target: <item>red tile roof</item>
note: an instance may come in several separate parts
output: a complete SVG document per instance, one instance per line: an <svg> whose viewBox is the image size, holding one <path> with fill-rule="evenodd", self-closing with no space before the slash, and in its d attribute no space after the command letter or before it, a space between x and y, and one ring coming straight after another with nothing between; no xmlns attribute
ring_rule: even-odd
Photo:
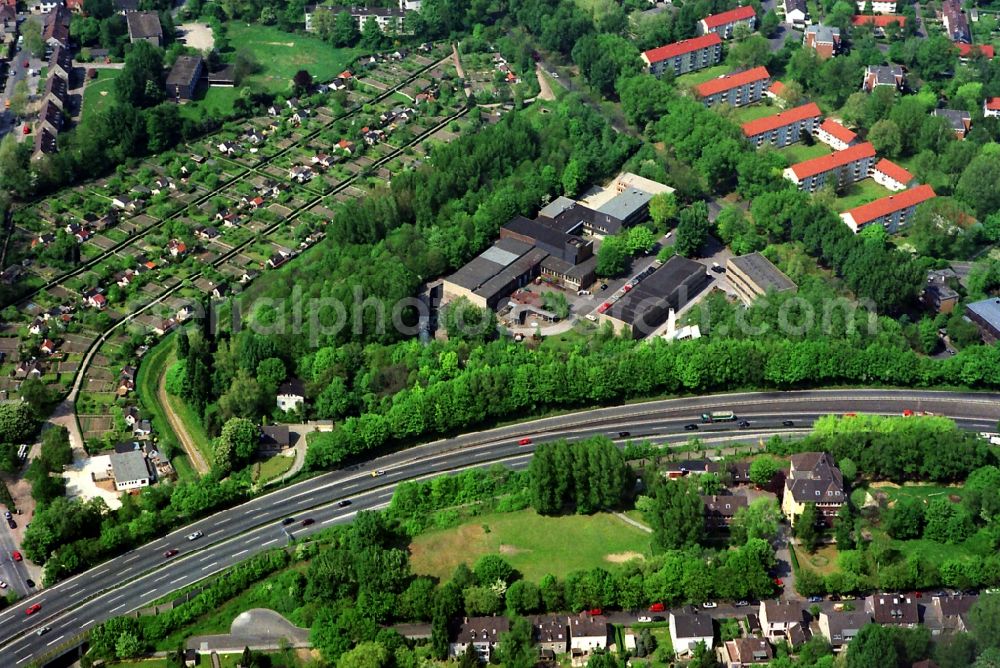
<svg viewBox="0 0 1000 668"><path fill-rule="evenodd" d="M936 196L930 185L921 185L894 195L888 196L860 206L847 212L858 226L892 213L919 204Z"/></svg>
<svg viewBox="0 0 1000 668"><path fill-rule="evenodd" d="M986 109L993 111L1000 111L1000 97L990 97L986 102Z"/></svg>
<svg viewBox="0 0 1000 668"><path fill-rule="evenodd" d="M696 87L696 91L699 96L704 97L734 88L752 82L769 78L769 74L766 68L761 66L742 72L713 79L701 84Z"/></svg>
<svg viewBox="0 0 1000 668"><path fill-rule="evenodd" d="M876 164L874 169L883 173L890 178L904 185L909 184L914 178L912 174L904 168L894 163L887 159L883 158Z"/></svg>
<svg viewBox="0 0 1000 668"><path fill-rule="evenodd" d="M855 26L861 26L869 24L879 28L884 28L893 23L898 23L901 28L905 21L905 17L901 15L856 15L852 17L852 24Z"/></svg>
<svg viewBox="0 0 1000 668"><path fill-rule="evenodd" d="M828 118L821 124L820 129L837 139L846 143L851 143L857 138L857 134L847 128L836 121Z"/></svg>
<svg viewBox="0 0 1000 668"><path fill-rule="evenodd" d="M780 81L774 81L767 91L773 94L780 96L785 92L785 85Z"/></svg>
<svg viewBox="0 0 1000 668"><path fill-rule="evenodd" d="M750 137L782 127L809 118L822 116L822 112L815 103L809 103L780 113L749 121L741 126L745 136Z"/></svg>
<svg viewBox="0 0 1000 668"><path fill-rule="evenodd" d="M995 54L994 47L991 45L971 45L963 43L956 43L955 45L958 49L959 53L959 57L964 58L970 57L971 53L974 48L978 50L982 55L988 59L993 59Z"/></svg>
<svg viewBox="0 0 1000 668"><path fill-rule="evenodd" d="M799 180L803 179L835 169L860 159L875 157L875 150L871 143L866 142L847 149L801 162L791 166L792 171Z"/></svg>
<svg viewBox="0 0 1000 668"><path fill-rule="evenodd" d="M756 15L753 7L748 5L725 12L708 16L702 20L709 29L718 27L741 20L746 20Z"/></svg>
<svg viewBox="0 0 1000 668"><path fill-rule="evenodd" d="M649 50L643 53L649 63L655 63L681 55L721 44L721 37L716 33L709 33L702 36L677 42Z"/></svg>

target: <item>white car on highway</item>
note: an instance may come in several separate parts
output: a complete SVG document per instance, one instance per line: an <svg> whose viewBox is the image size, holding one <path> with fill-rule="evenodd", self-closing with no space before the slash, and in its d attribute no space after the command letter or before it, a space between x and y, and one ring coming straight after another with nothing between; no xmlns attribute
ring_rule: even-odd
<svg viewBox="0 0 1000 668"><path fill-rule="evenodd" d="M187 535L187 540L192 541L202 537L204 532L200 531L196 531Z"/></svg>

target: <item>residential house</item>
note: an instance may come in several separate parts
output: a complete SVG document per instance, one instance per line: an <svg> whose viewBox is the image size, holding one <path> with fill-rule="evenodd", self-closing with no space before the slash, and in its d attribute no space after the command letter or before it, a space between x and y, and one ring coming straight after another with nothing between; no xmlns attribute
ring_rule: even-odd
<svg viewBox="0 0 1000 668"><path fill-rule="evenodd" d="M705 524L710 528L720 528L729 526L738 511L742 508L748 508L748 500L745 495L701 495L705 508Z"/></svg>
<svg viewBox="0 0 1000 668"><path fill-rule="evenodd" d="M735 107L747 105L760 100L770 84L770 75L765 67L757 67L746 71L713 79L696 86L695 90L697 95L707 107L722 103L727 103Z"/></svg>
<svg viewBox="0 0 1000 668"><path fill-rule="evenodd" d="M64 109L67 101L68 87L68 79L63 77L56 71L50 74L46 79L44 93L42 99L54 102L59 108Z"/></svg>
<svg viewBox="0 0 1000 668"><path fill-rule="evenodd" d="M269 453L278 452L288 449L291 445L291 441L289 429L287 425L264 425L260 427L258 445L258 451Z"/></svg>
<svg viewBox="0 0 1000 668"><path fill-rule="evenodd" d="M254 270L245 270L240 277L239 281L241 285L245 285L253 281L260 275L258 271Z"/></svg>
<svg viewBox="0 0 1000 668"><path fill-rule="evenodd" d="M221 235L217 228L209 226L199 226L195 229L194 233L196 237L202 240L209 241L216 239Z"/></svg>
<svg viewBox="0 0 1000 668"><path fill-rule="evenodd" d="M693 607L688 607L678 612L671 612L669 616L669 631L673 649L679 655L689 654L700 643L704 643L706 648L712 650L714 642L714 629L713 620L711 616Z"/></svg>
<svg viewBox="0 0 1000 668"><path fill-rule="evenodd" d="M954 42L959 43L971 44L972 38L967 18L961 4L960 0L943 0L941 4L941 12L942 22L945 29L946 36Z"/></svg>
<svg viewBox="0 0 1000 668"><path fill-rule="evenodd" d="M64 5L59 4L46 14L43 24L42 37L47 45L54 48L58 46L65 48L70 47L70 25L72 18L71 12Z"/></svg>
<svg viewBox="0 0 1000 668"><path fill-rule="evenodd" d="M1000 298L991 297L966 305L965 315L979 330L984 342L990 344L1000 340Z"/></svg>
<svg viewBox="0 0 1000 668"><path fill-rule="evenodd" d="M33 378L37 379L43 377L45 369L42 362L35 358L28 358L20 361L15 368L14 375L15 379L20 379Z"/></svg>
<svg viewBox="0 0 1000 668"><path fill-rule="evenodd" d="M546 657L550 652L552 656L563 654L569 651L569 629L566 616L558 615L543 615L530 618L532 629L532 640L538 647L542 655Z"/></svg>
<svg viewBox="0 0 1000 668"><path fill-rule="evenodd" d="M722 41L718 34L713 32L698 37L677 42L646 51L641 56L649 72L655 76L659 76L669 71L675 76L702 69L716 64L721 61Z"/></svg>
<svg viewBox="0 0 1000 668"><path fill-rule="evenodd" d="M750 4L721 13L710 15L699 22L699 30L701 34L715 33L724 39L732 38L735 28L739 25L744 25L752 32L756 25L756 16L754 8Z"/></svg>
<svg viewBox="0 0 1000 668"><path fill-rule="evenodd" d="M57 344L53 340L49 339L45 339L39 347L39 351L45 355L51 355L56 352L57 348Z"/></svg>
<svg viewBox="0 0 1000 668"><path fill-rule="evenodd" d="M112 206L122 210L128 209L132 203L132 199L126 195L115 196L112 200Z"/></svg>
<svg viewBox="0 0 1000 668"><path fill-rule="evenodd" d="M508 617L498 616L494 617L478 617L464 618L454 638L449 645L449 656L455 658L461 658L470 647L474 650L480 662L489 664L503 633L509 632L510 624Z"/></svg>
<svg viewBox="0 0 1000 668"><path fill-rule="evenodd" d="M267 266L272 269L276 269L282 266L290 259L290 255L279 251L271 256L269 258L266 262Z"/></svg>
<svg viewBox="0 0 1000 668"><path fill-rule="evenodd" d="M33 144L32 159L37 160L44 158L45 156L55 154L58 150L57 135L43 124L38 130L35 135ZM50 106L47 102L47 106Z"/></svg>
<svg viewBox="0 0 1000 668"><path fill-rule="evenodd" d="M955 134L957 139L962 140L965 138L971 127L971 115L968 111L951 109L933 109L932 115L944 118L948 123Z"/></svg>
<svg viewBox="0 0 1000 668"><path fill-rule="evenodd" d="M741 637L725 641L719 651L719 658L727 668L742 668L749 666L768 664L774 657L774 652L770 643L767 639L755 637Z"/></svg>
<svg viewBox="0 0 1000 668"><path fill-rule="evenodd" d="M221 283L213 286L211 294L213 298L217 299L221 299L229 294L229 290L228 285L224 283Z"/></svg>
<svg viewBox="0 0 1000 668"><path fill-rule="evenodd" d="M163 37L163 33L158 13L153 11L134 11L126 14L126 19L130 42L134 44L138 41L146 41L156 46L162 46Z"/></svg>
<svg viewBox="0 0 1000 668"><path fill-rule="evenodd" d="M145 453L140 450L132 450L124 453L115 452L109 455L111 474L117 491L132 491L151 485L151 477Z"/></svg>
<svg viewBox="0 0 1000 668"><path fill-rule="evenodd" d="M924 184L899 193L864 204L841 214L842 220L856 233L868 226L876 224L882 225L891 235L906 225L918 205L934 197L935 194L931 186Z"/></svg>
<svg viewBox="0 0 1000 668"><path fill-rule="evenodd" d="M129 406L123 409L123 418L126 424L130 427L134 426L140 419L140 414L139 409L135 406Z"/></svg>
<svg viewBox="0 0 1000 668"><path fill-rule="evenodd" d="M48 63L49 69L49 73L56 73L63 79L68 80L72 71L72 55L70 50L60 45L56 45L53 49Z"/></svg>
<svg viewBox="0 0 1000 668"><path fill-rule="evenodd" d="M979 595L971 595L959 594L955 595L932 596L930 603L925 609L924 624L930 628L932 635L969 631L968 614L971 608L979 599Z"/></svg>
<svg viewBox="0 0 1000 668"><path fill-rule="evenodd" d="M743 124L741 128L745 137L758 148L766 144L779 148L801 141L804 133L810 136L816 131L819 126L822 113L816 103L808 103L798 107L772 115L753 120Z"/></svg>
<svg viewBox="0 0 1000 668"><path fill-rule="evenodd" d="M201 56L179 55L174 63L166 79L166 95L178 102L182 100L190 100L194 98L197 87L204 74L204 61Z"/></svg>
<svg viewBox="0 0 1000 668"><path fill-rule="evenodd" d="M832 26L825 26L821 24L815 24L805 29L804 38L804 45L808 48L813 49L821 59L828 59L838 54L841 47L841 37L839 28Z"/></svg>
<svg viewBox="0 0 1000 668"><path fill-rule="evenodd" d="M832 182L837 186L842 187L854 182L867 178L875 157L875 150L871 143L861 143L831 154L822 156L792 165L784 170L783 176L798 185L799 189L814 192L828 182Z"/></svg>
<svg viewBox="0 0 1000 668"><path fill-rule="evenodd" d="M783 0L783 4L785 12L785 22L795 27L801 27L805 25L808 16L808 12L806 0Z"/></svg>
<svg viewBox="0 0 1000 668"><path fill-rule="evenodd" d="M901 66L897 65L879 65L873 66L871 65L866 68L861 89L865 92L871 92L876 88L880 86L889 86L893 87L897 90L902 90L905 84L905 74Z"/></svg>
<svg viewBox="0 0 1000 668"><path fill-rule="evenodd" d="M801 627L804 623L804 610L801 602L796 600L765 600L760 603L759 610L759 619L763 633L768 639L780 641L789 637L793 629Z"/></svg>
<svg viewBox="0 0 1000 668"><path fill-rule="evenodd" d="M136 368L132 366L125 366L121 371L119 377L119 382L117 390L117 395L123 397L135 389Z"/></svg>
<svg viewBox="0 0 1000 668"><path fill-rule="evenodd" d="M570 651L577 656L590 654L595 650L605 650L613 642L611 638L611 626L607 618L602 615L591 615L586 612L568 619L570 634Z"/></svg>
<svg viewBox="0 0 1000 668"><path fill-rule="evenodd" d="M821 611L818 621L818 627L821 633L836 652L843 650L856 636L863 626L871 622L871 616L868 612L860 610L850 611L834 611Z"/></svg>
<svg viewBox="0 0 1000 668"><path fill-rule="evenodd" d="M979 56L991 61L995 56L995 51L993 46L988 44L973 45L962 42L954 44L958 49L960 62L967 63L971 60Z"/></svg>
<svg viewBox="0 0 1000 668"><path fill-rule="evenodd" d="M914 184L915 180L913 175L904 168L887 159L883 158L876 163L872 171L872 178L878 183L884 186L891 191L902 191Z"/></svg>
<svg viewBox="0 0 1000 668"><path fill-rule="evenodd" d="M284 411L296 411L304 404L305 398L305 392L304 385L301 380L294 378L286 381L280 385L276 399L276 404L279 410Z"/></svg>
<svg viewBox="0 0 1000 668"><path fill-rule="evenodd" d="M1000 117L1000 97L990 97L984 101L983 112L985 117Z"/></svg>
<svg viewBox="0 0 1000 668"><path fill-rule="evenodd" d="M846 492L841 471L835 466L831 456L824 452L807 452L792 455L790 471L786 478L784 492L782 499L782 510L793 525L804 510L807 504L815 504L817 511L817 522L827 525L831 525L839 509L846 501Z"/></svg>
<svg viewBox="0 0 1000 668"><path fill-rule="evenodd" d="M297 165L289 169L288 178L299 183L305 183L309 181L313 178L314 174L313 170L309 166L303 165Z"/></svg>
<svg viewBox="0 0 1000 668"><path fill-rule="evenodd" d="M231 156L238 152L239 146L232 142L226 141L222 141L217 146L217 150L222 154L227 156Z"/></svg>
<svg viewBox="0 0 1000 668"><path fill-rule="evenodd" d="M265 135L255 129L243 134L243 141L256 146L264 142L266 138Z"/></svg>
<svg viewBox="0 0 1000 668"><path fill-rule="evenodd" d="M714 473L718 471L718 467L715 463L705 460L682 460L684 461L669 462L662 468L662 474L669 479L674 479L691 475L695 475L707 473Z"/></svg>
<svg viewBox="0 0 1000 668"><path fill-rule="evenodd" d="M132 429L133 437L142 440L149 439L152 435L152 428L150 420L146 419L140 419L133 424Z"/></svg>
<svg viewBox="0 0 1000 668"><path fill-rule="evenodd" d="M84 304L89 307L99 310L103 310L107 305L107 299L104 294L95 288L95 289L88 290L83 293Z"/></svg>
<svg viewBox="0 0 1000 668"><path fill-rule="evenodd" d="M876 624L883 626L889 625L913 628L919 624L920 620L919 610L916 598L907 594L878 593L868 596L865 600L865 610L873 619Z"/></svg>
<svg viewBox="0 0 1000 668"><path fill-rule="evenodd" d="M336 148L342 151L348 155L348 156L352 155L355 149L355 144L352 142L345 139L341 139L336 143Z"/></svg>
<svg viewBox="0 0 1000 668"><path fill-rule="evenodd" d="M317 165L324 168L329 168L335 163L335 159L329 155L324 153L319 153L311 157L310 161L313 165Z"/></svg>
<svg viewBox="0 0 1000 668"><path fill-rule="evenodd" d="M307 6L305 10L305 29L309 32L313 31L313 18L317 12L330 12L336 15L347 13L356 21L358 30L362 32L367 21L374 21L384 33L407 34L408 30L405 20L406 11L397 7L372 7L359 5L357 6Z"/></svg>
<svg viewBox="0 0 1000 668"><path fill-rule="evenodd" d="M960 298L959 294L955 288L960 280L954 270L948 268L940 270L929 270L927 274L927 281L920 297L923 304L937 313L952 313Z"/></svg>
<svg viewBox="0 0 1000 668"><path fill-rule="evenodd" d="M901 30L905 24L905 16L899 15L854 15L852 18L852 24L856 29L865 26L870 26L876 36L883 37L886 35L886 31L891 24L896 24Z"/></svg>
<svg viewBox="0 0 1000 668"><path fill-rule="evenodd" d="M167 246L167 250L172 258L180 258L187 254L189 250L188 246L183 241L176 239L171 239Z"/></svg>
<svg viewBox="0 0 1000 668"><path fill-rule="evenodd" d="M896 0L872 0L871 10L876 14L895 14L897 6ZM868 4L868 0L856 0L857 11L865 11Z"/></svg>

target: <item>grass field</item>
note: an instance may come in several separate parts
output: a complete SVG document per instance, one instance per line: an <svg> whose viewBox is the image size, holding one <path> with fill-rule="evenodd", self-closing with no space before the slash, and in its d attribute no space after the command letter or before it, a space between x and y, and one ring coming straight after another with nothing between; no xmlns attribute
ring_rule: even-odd
<svg viewBox="0 0 1000 668"><path fill-rule="evenodd" d="M432 575L446 581L459 563L466 562L471 565L481 556L488 554L500 554L528 579L536 582L549 573L563 576L570 571L610 565L649 554L650 536L606 512L589 516L578 515L554 517L541 517L533 509L513 513L485 515L453 528L421 534L410 545L412 570L416 573Z"/></svg>
<svg viewBox="0 0 1000 668"><path fill-rule="evenodd" d="M203 117L224 117L232 114L234 101L240 96L240 89L235 87L208 87L203 98L192 103L181 104L180 109L181 116L197 121Z"/></svg>
<svg viewBox="0 0 1000 668"><path fill-rule="evenodd" d="M700 84L723 75L731 71L731 67L725 64L721 64L716 66L690 73L682 75L676 79L677 88L682 89L685 87Z"/></svg>
<svg viewBox="0 0 1000 668"><path fill-rule="evenodd" d="M255 478L259 484L265 483L287 472L292 466L294 462L294 457L279 454L261 462L254 464L255 470Z"/></svg>
<svg viewBox="0 0 1000 668"><path fill-rule="evenodd" d="M828 154L832 152L829 146L818 142L811 146L808 146L800 142L777 150L777 152L786 157L790 164L795 164L813 158Z"/></svg>
<svg viewBox="0 0 1000 668"><path fill-rule="evenodd" d="M263 71L250 77L250 82L256 82L271 91L282 91L288 89L292 78L298 70L305 69L319 81L328 81L345 69L352 60L363 52L359 49L338 49L316 37L288 33L274 27L259 25L249 25L239 22L231 22L227 24L228 37L232 45L251 50Z"/></svg>
<svg viewBox="0 0 1000 668"><path fill-rule="evenodd" d="M810 554L805 550L798 546L794 547L799 564L803 568L824 576L838 571L837 560L838 551L834 545L825 545L817 549L816 553Z"/></svg>
<svg viewBox="0 0 1000 668"><path fill-rule="evenodd" d="M843 196L838 198L834 208L839 212L844 212L861 205L892 194L889 190L878 184L872 179L868 178L853 184L847 189L847 193Z"/></svg>
<svg viewBox="0 0 1000 668"><path fill-rule="evenodd" d="M180 419L189 434L209 464L211 464L213 455L211 444L211 439L205 430L198 415L194 411L182 398L174 396L168 394L168 400L173 411ZM174 355L171 351L170 364L174 362Z"/></svg>
<svg viewBox="0 0 1000 668"><path fill-rule="evenodd" d="M781 108L774 106L762 104L757 104L734 109L732 120L737 123L741 124L764 117L775 115L781 112Z"/></svg>
<svg viewBox="0 0 1000 668"><path fill-rule="evenodd" d="M153 421L160 443L169 443L177 454L171 460L180 478L193 477L195 473L182 449L178 438L171 428L156 397L157 386L159 379L174 357L174 345L172 336L167 336L164 340L151 349L144 358L139 368L136 384L137 393L141 400L144 416L148 416Z"/></svg>
<svg viewBox="0 0 1000 668"><path fill-rule="evenodd" d="M111 69L99 69L97 79L88 81L84 89L82 113L94 114L111 105L116 98L114 87L114 82L119 72Z"/></svg>

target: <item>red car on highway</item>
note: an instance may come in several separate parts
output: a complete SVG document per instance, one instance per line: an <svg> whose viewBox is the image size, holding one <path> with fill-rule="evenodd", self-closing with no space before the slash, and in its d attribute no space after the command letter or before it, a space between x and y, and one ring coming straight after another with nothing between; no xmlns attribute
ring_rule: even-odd
<svg viewBox="0 0 1000 668"><path fill-rule="evenodd" d="M533 442L531 438L523 438L519 440L519 445L524 446L529 445Z"/></svg>
<svg viewBox="0 0 1000 668"><path fill-rule="evenodd" d="M22 556L19 551L15 550L16 551L13 551L11 555L13 560L17 562L23 561L22 560Z"/></svg>
<svg viewBox="0 0 1000 668"><path fill-rule="evenodd" d="M25 611L25 615L31 615L37 612L41 609L41 605L39 603L35 603L28 607Z"/></svg>
<svg viewBox="0 0 1000 668"><path fill-rule="evenodd" d="M163 553L165 558L170 558L177 555L179 552L179 550L175 548L172 548Z"/></svg>

